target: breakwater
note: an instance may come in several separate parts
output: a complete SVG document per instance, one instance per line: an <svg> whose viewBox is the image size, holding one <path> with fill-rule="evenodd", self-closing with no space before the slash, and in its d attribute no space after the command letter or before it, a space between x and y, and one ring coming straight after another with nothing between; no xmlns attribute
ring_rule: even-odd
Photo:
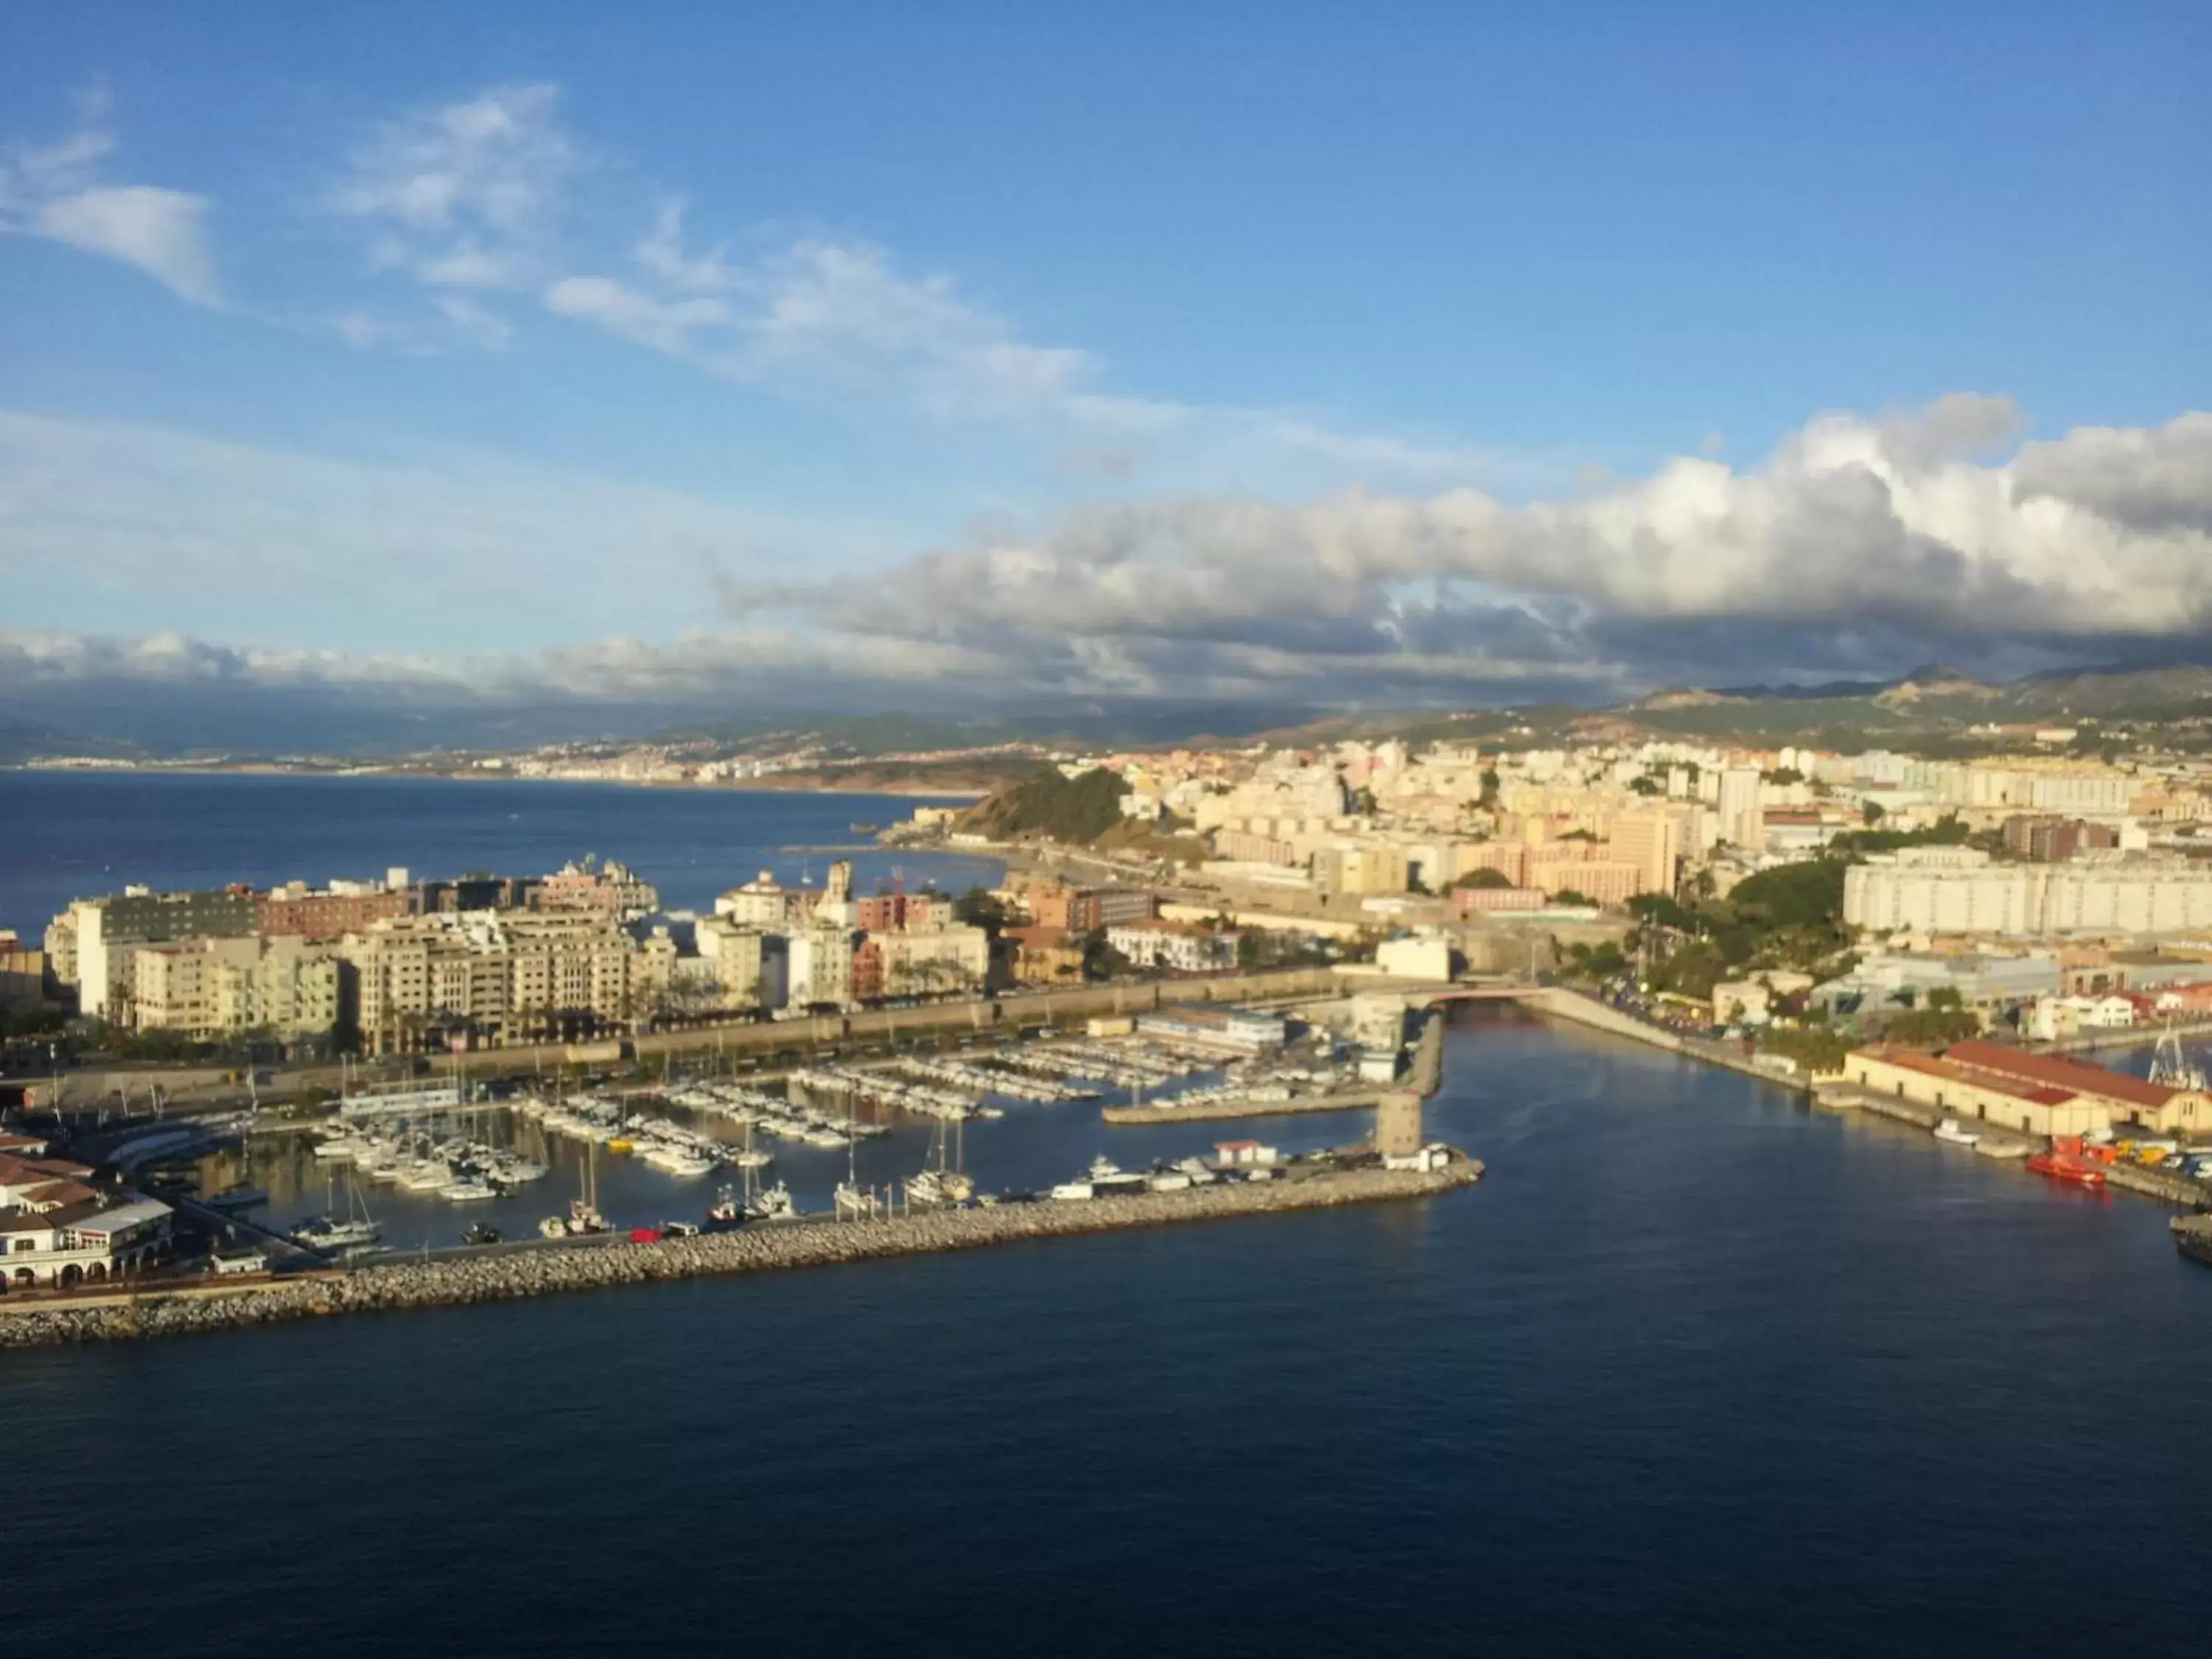
<svg viewBox="0 0 2212 1659"><path fill-rule="evenodd" d="M1110 1125L1131 1125L1285 1115L1371 1108L1380 1102L1381 1091L1371 1088L1316 1096L1279 1098L1200 1101L1186 1104L1170 1100L1156 1105L1118 1105L1102 1108L1101 1121Z"/></svg>
<svg viewBox="0 0 2212 1659"><path fill-rule="evenodd" d="M1473 1183L1484 1173L1480 1161L1456 1152L1444 1170L1428 1172L1359 1169L1293 1171L1287 1178L1076 1201L1006 1203L969 1210L936 1211L868 1221L756 1224L733 1232L653 1242L491 1251L477 1255L376 1265L351 1271L279 1279L229 1289L215 1283L64 1304L0 1304L0 1347L185 1334L335 1315L465 1304L696 1277L830 1265L1135 1228L1245 1218L1430 1196Z"/></svg>

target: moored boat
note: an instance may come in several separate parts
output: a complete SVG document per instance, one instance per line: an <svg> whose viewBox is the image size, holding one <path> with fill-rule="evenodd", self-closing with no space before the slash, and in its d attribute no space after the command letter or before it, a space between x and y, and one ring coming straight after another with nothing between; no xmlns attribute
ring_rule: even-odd
<svg viewBox="0 0 2212 1659"><path fill-rule="evenodd" d="M1956 1118L1947 1117L1936 1125L1932 1132L1934 1138L1947 1144L1968 1147L1977 1145L1980 1138L1978 1133L1963 1129Z"/></svg>
<svg viewBox="0 0 2212 1659"><path fill-rule="evenodd" d="M2036 1152L2027 1158L2027 1166L2030 1170L2051 1179L2094 1188L2105 1186L2107 1180L2106 1171L2102 1166L2075 1153L2060 1151Z"/></svg>

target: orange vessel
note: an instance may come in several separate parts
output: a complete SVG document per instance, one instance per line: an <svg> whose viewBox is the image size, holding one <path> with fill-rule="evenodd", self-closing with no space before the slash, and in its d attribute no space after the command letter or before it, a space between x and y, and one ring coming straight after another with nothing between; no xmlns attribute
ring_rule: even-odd
<svg viewBox="0 0 2212 1659"><path fill-rule="evenodd" d="M2104 1187L2107 1180L2106 1171L2102 1166L2076 1152L2059 1151L2032 1154L2027 1160L2027 1169L2051 1178L2094 1188Z"/></svg>

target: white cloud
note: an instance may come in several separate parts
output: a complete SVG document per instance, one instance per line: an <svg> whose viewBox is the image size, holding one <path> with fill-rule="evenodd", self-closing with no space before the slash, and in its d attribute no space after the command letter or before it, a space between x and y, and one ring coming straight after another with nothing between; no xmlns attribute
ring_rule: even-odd
<svg viewBox="0 0 2212 1659"><path fill-rule="evenodd" d="M105 185L99 181L100 166L118 147L112 133L89 125L52 144L0 151L0 231L38 237L131 265L163 283L181 298L197 305L221 308L225 300L206 224L211 204L204 196L149 185ZM105 93L81 100L89 121L105 117Z"/></svg>
<svg viewBox="0 0 2212 1659"><path fill-rule="evenodd" d="M56 633L0 635L0 684L119 678L641 703L769 697L852 704L1070 696L1425 702L1622 694L1659 684L1893 671L1929 654L2054 662L2136 642L2212 643L2212 533L2171 520L2205 495L2200 413L2141 433L2079 432L2008 458L1974 459L1949 438L1996 430L2003 405L1974 416L1819 417L1748 470L1686 457L1591 495L1511 507L1473 489L1407 497L1350 492L1296 505L1245 500L1162 500L1091 507L1027 538L1008 534L921 554L859 580L775 580L772 572L838 568L798 535L684 498L487 467L480 459L398 471L239 450L137 432L0 416L0 577L71 557L131 593L204 593L209 615L236 616L244 596L319 587L325 616L386 616L391 637L419 642L417 592L468 618L565 593L564 619L617 635L520 654L261 652L185 635L129 642ZM726 555L726 632L697 631L698 599ZM654 627L632 599L681 592L693 597Z"/></svg>
<svg viewBox="0 0 2212 1659"><path fill-rule="evenodd" d="M151 186L95 187L37 204L24 223L32 234L136 266L193 304L212 307L222 304L222 295L205 228L209 202L204 197Z"/></svg>
<svg viewBox="0 0 2212 1659"><path fill-rule="evenodd" d="M1700 630L1727 629L1720 649L1766 673L1796 668L1806 631L1882 629L1899 638L1972 642L2201 639L2212 634L2212 535L2187 520L2212 498L2212 420L2191 414L2151 433L2081 433L1996 463L1960 457L2017 422L2008 404L1946 402L1919 418L1820 417L1749 471L1687 457L1586 497L1512 507L1472 489L1416 498L1349 492L1309 502L1167 499L1091 507L1030 537L1005 536L921 555L854 591L804 585L732 592L738 611L784 611L883 636L998 643L1012 655L1048 658L1073 641L1114 644L1122 661L1270 664L1278 675L1364 660L1370 673L1497 678L1503 665L1546 662L1583 678L1629 678Z"/></svg>
<svg viewBox="0 0 2212 1659"><path fill-rule="evenodd" d="M473 98L386 120L354 152L345 174L328 197L332 210L366 227L374 262L399 268L431 287L514 288L542 270L562 216L567 188L580 163L578 150L559 121L560 88L548 84L493 86Z"/></svg>
<svg viewBox="0 0 2212 1659"><path fill-rule="evenodd" d="M547 308L556 315L592 324L615 335L679 358L690 358L701 350L700 332L729 322L729 308L720 300L704 297L664 301L611 278L570 276L550 285L544 298Z"/></svg>

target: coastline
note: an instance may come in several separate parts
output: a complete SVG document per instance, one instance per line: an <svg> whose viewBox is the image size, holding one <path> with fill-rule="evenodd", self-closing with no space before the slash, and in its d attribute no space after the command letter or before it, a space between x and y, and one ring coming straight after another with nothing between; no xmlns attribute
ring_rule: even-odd
<svg viewBox="0 0 2212 1659"><path fill-rule="evenodd" d="M653 1242L530 1246L270 1279L229 1287L212 1280L143 1293L77 1297L63 1305L0 1300L0 1347L45 1346L188 1334L337 1315L461 1305L653 1282L828 1266L1142 1228L1237 1219L1436 1196L1479 1182L1483 1163L1455 1151L1445 1170L1429 1172L1362 1169L1310 1173L1265 1182L1231 1183L1077 1202L1044 1200L847 1223L824 1219L790 1224L754 1224L733 1232Z"/></svg>
<svg viewBox="0 0 2212 1659"><path fill-rule="evenodd" d="M725 781L698 782L662 779L525 776L474 769L445 771L357 767L308 768L264 764L68 764L33 760L0 766L0 771L85 776L293 777L344 781L418 781L498 785L569 784L653 790L734 793L807 793L916 799L981 800L992 791L971 786L933 787L910 783L863 785L820 782L801 775L783 774Z"/></svg>

